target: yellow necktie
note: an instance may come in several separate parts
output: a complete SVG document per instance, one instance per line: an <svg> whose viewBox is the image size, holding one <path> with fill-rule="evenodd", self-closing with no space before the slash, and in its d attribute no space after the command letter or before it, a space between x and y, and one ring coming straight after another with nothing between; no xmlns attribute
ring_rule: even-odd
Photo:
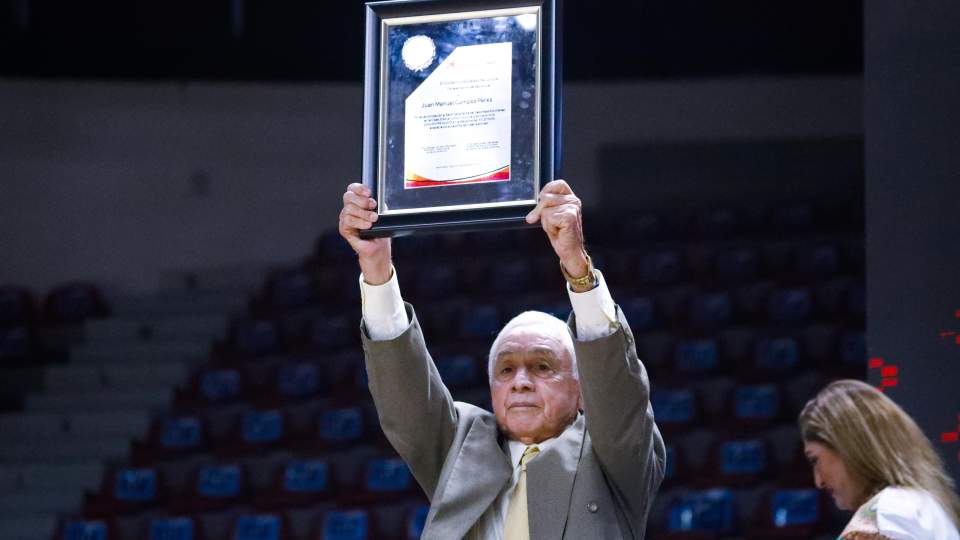
<svg viewBox="0 0 960 540"><path fill-rule="evenodd" d="M504 540L530 540L527 504L526 469L526 464L539 452L539 448L535 446L527 446L520 460L520 475L516 486L509 502L504 527Z"/></svg>

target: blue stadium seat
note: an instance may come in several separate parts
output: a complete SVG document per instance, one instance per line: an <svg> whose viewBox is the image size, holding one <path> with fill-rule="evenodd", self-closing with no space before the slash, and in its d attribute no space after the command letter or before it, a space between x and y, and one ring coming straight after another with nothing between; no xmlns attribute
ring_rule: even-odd
<svg viewBox="0 0 960 540"><path fill-rule="evenodd" d="M470 339L492 339L501 328L500 315L499 311L495 306L489 305L472 305L467 307L466 311L462 315L460 326L460 335L465 338Z"/></svg>
<svg viewBox="0 0 960 540"><path fill-rule="evenodd" d="M695 491L678 497L670 506L667 527L668 532L708 532L724 534L734 532L736 525L735 500L734 491L727 489L709 489L701 491Z"/></svg>
<svg viewBox="0 0 960 540"><path fill-rule="evenodd" d="M752 279L758 276L761 268L759 255L756 249L748 247L734 247L719 251L715 257L714 266L716 274L722 279L732 281Z"/></svg>
<svg viewBox="0 0 960 540"><path fill-rule="evenodd" d="M268 513L260 514L244 514L237 517L233 525L229 540L285 540L288 536L287 527L284 517L280 514Z"/></svg>
<svg viewBox="0 0 960 540"><path fill-rule="evenodd" d="M773 384L759 384L757 385L740 385L735 388L733 394L733 417L739 427L758 427L767 425L777 420L781 413L781 398L779 388Z"/></svg>
<svg viewBox="0 0 960 540"><path fill-rule="evenodd" d="M359 346L358 327L358 318L345 315L329 315L312 320L308 326L308 347L310 351L325 353L341 349L355 343Z"/></svg>
<svg viewBox="0 0 960 540"><path fill-rule="evenodd" d="M658 252L649 254L641 257L639 265L639 277L641 282L649 284L665 284L674 283L683 279L685 272L684 264L680 254L676 251L672 250L665 250Z"/></svg>
<svg viewBox="0 0 960 540"><path fill-rule="evenodd" d="M320 501L326 500L336 496L336 486L328 459L313 457L304 458L292 458L280 465L274 473L271 485L267 492L257 496L255 503L256 508L271 509L278 509L316 505Z"/></svg>
<svg viewBox="0 0 960 540"><path fill-rule="evenodd" d="M654 387L651 396L651 401L658 426L665 431L671 431L687 429L695 425L697 418L697 407L695 394L692 388L674 389Z"/></svg>
<svg viewBox="0 0 960 540"><path fill-rule="evenodd" d="M173 513L182 514L220 510L234 506L245 500L248 495L248 482L246 470L239 463L205 463L196 467L186 493L170 497L169 508Z"/></svg>
<svg viewBox="0 0 960 540"><path fill-rule="evenodd" d="M414 506L408 513L405 522L405 534L401 540L419 540L422 535L430 508L428 504L421 503Z"/></svg>
<svg viewBox="0 0 960 540"><path fill-rule="evenodd" d="M281 336L276 323L269 319L248 318L237 321L232 330L232 344L237 352L246 357L259 357L279 351L281 343Z"/></svg>
<svg viewBox="0 0 960 540"><path fill-rule="evenodd" d="M200 415L181 414L158 417L154 418L144 440L132 442L131 461L138 464L147 464L164 459L170 459L205 450L208 446L208 428L204 419Z"/></svg>
<svg viewBox="0 0 960 540"><path fill-rule="evenodd" d="M268 278L263 295L270 308L283 311L300 308L319 301L319 292L313 276L310 272L301 268L289 268L273 272Z"/></svg>
<svg viewBox="0 0 960 540"><path fill-rule="evenodd" d="M820 493L814 489L777 489L767 494L760 506L758 523L748 533L748 537L763 539L808 539L814 537L816 532L823 527L823 499Z"/></svg>
<svg viewBox="0 0 960 540"><path fill-rule="evenodd" d="M698 295L693 298L689 313L689 320L695 327L703 329L714 329L726 326L732 322L733 316L733 307L729 293L720 291Z"/></svg>
<svg viewBox="0 0 960 540"><path fill-rule="evenodd" d="M415 277L415 288L418 296L430 300L447 298L455 294L463 292L459 290L458 275L453 265L435 264L429 264L417 269ZM410 271L405 268L405 274Z"/></svg>
<svg viewBox="0 0 960 540"><path fill-rule="evenodd" d="M652 298L644 296L628 298L620 303L620 307L631 328L635 332L640 332L652 329L656 323L656 315L655 304Z"/></svg>
<svg viewBox="0 0 960 540"><path fill-rule="evenodd" d="M68 519L61 523L55 536L55 540L113 540L118 538L115 526L112 521L104 519Z"/></svg>
<svg viewBox="0 0 960 540"><path fill-rule="evenodd" d="M324 513L321 518L318 534L316 536L317 540L372 540L374 527L372 523L372 517L368 511L360 509L352 510L337 510Z"/></svg>
<svg viewBox="0 0 960 540"><path fill-rule="evenodd" d="M714 459L716 466L714 473L714 481L722 485L735 486L748 486L757 482L766 475L770 474L772 461L766 441L761 438L738 438L723 440L719 442L714 450Z"/></svg>
<svg viewBox="0 0 960 540"><path fill-rule="evenodd" d="M223 439L215 442L215 454L222 457L230 457L262 452L285 443L287 439L287 418L281 409L273 409L254 409L246 411L239 417Z"/></svg>
<svg viewBox="0 0 960 540"><path fill-rule="evenodd" d="M813 311L812 293L806 288L788 288L774 291L769 300L768 307L768 316L771 321L777 323L786 323L790 324L801 323L809 319Z"/></svg>
<svg viewBox="0 0 960 540"><path fill-rule="evenodd" d="M141 540L202 540L204 537L200 523L191 517L183 516L174 516L172 517L158 517L150 519L145 531L140 536Z"/></svg>
<svg viewBox="0 0 960 540"><path fill-rule="evenodd" d="M164 489L157 470L151 467L115 467L108 470L104 476L100 489L94 493L86 493L84 499L84 514L91 517L105 517L141 511L162 503L164 498Z"/></svg>
<svg viewBox="0 0 960 540"><path fill-rule="evenodd" d="M476 386L486 383L486 372L481 373L476 359L469 355L461 354L457 355L446 355L437 358L435 362L442 379L448 388L460 388Z"/></svg>
<svg viewBox="0 0 960 540"><path fill-rule="evenodd" d="M676 346L676 371L689 375L705 375L716 371L720 366L719 352L716 340L709 338L703 339L691 339L681 340Z"/></svg>
<svg viewBox="0 0 960 540"><path fill-rule="evenodd" d="M800 273L817 278L824 278L835 274L840 271L840 253L836 246L829 244L819 244L800 249L798 252L797 269Z"/></svg>
<svg viewBox="0 0 960 540"><path fill-rule="evenodd" d="M317 419L317 435L320 442L326 447L332 449L348 447L362 442L368 439L370 429L368 425L368 420L365 410L360 406L346 406L348 407L331 408L325 409L320 412Z"/></svg>
<svg viewBox="0 0 960 540"><path fill-rule="evenodd" d="M755 344L752 368L768 373L778 374L792 371L798 368L801 362L800 349L796 339L790 336L765 338Z"/></svg>
<svg viewBox="0 0 960 540"><path fill-rule="evenodd" d="M319 394L325 387L326 379L322 377L319 366L313 362L301 361L303 362L288 362L283 364L277 369L276 380L276 393L282 401L287 401L310 398Z"/></svg>

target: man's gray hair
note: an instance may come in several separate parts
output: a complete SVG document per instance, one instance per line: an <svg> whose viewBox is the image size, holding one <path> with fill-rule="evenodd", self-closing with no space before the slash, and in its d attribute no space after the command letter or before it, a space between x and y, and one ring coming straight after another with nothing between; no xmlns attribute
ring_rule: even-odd
<svg viewBox="0 0 960 540"><path fill-rule="evenodd" d="M571 366L573 377L579 381L576 358L572 337L567 324L560 319L550 314L538 311L526 311L514 317L501 329L491 346L488 359L488 379L492 384L493 378L493 370L496 360L497 351L503 339L510 335L514 330L520 327L535 327L541 334L555 338L568 353L571 360Z"/></svg>

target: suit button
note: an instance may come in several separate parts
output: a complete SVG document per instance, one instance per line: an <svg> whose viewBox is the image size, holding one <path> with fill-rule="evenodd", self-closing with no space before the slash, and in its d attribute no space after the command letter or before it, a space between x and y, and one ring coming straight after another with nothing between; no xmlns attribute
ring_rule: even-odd
<svg viewBox="0 0 960 540"><path fill-rule="evenodd" d="M598 510L598 505L596 502L592 501L586 505L587 510L592 513L596 513Z"/></svg>

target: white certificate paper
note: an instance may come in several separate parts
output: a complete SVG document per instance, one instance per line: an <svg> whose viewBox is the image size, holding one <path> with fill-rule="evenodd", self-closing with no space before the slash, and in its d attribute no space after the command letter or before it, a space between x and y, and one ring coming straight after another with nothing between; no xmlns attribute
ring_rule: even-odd
<svg viewBox="0 0 960 540"><path fill-rule="evenodd" d="M474 183L510 181L511 148L511 108L512 42L457 47L405 101L405 189Z"/></svg>

